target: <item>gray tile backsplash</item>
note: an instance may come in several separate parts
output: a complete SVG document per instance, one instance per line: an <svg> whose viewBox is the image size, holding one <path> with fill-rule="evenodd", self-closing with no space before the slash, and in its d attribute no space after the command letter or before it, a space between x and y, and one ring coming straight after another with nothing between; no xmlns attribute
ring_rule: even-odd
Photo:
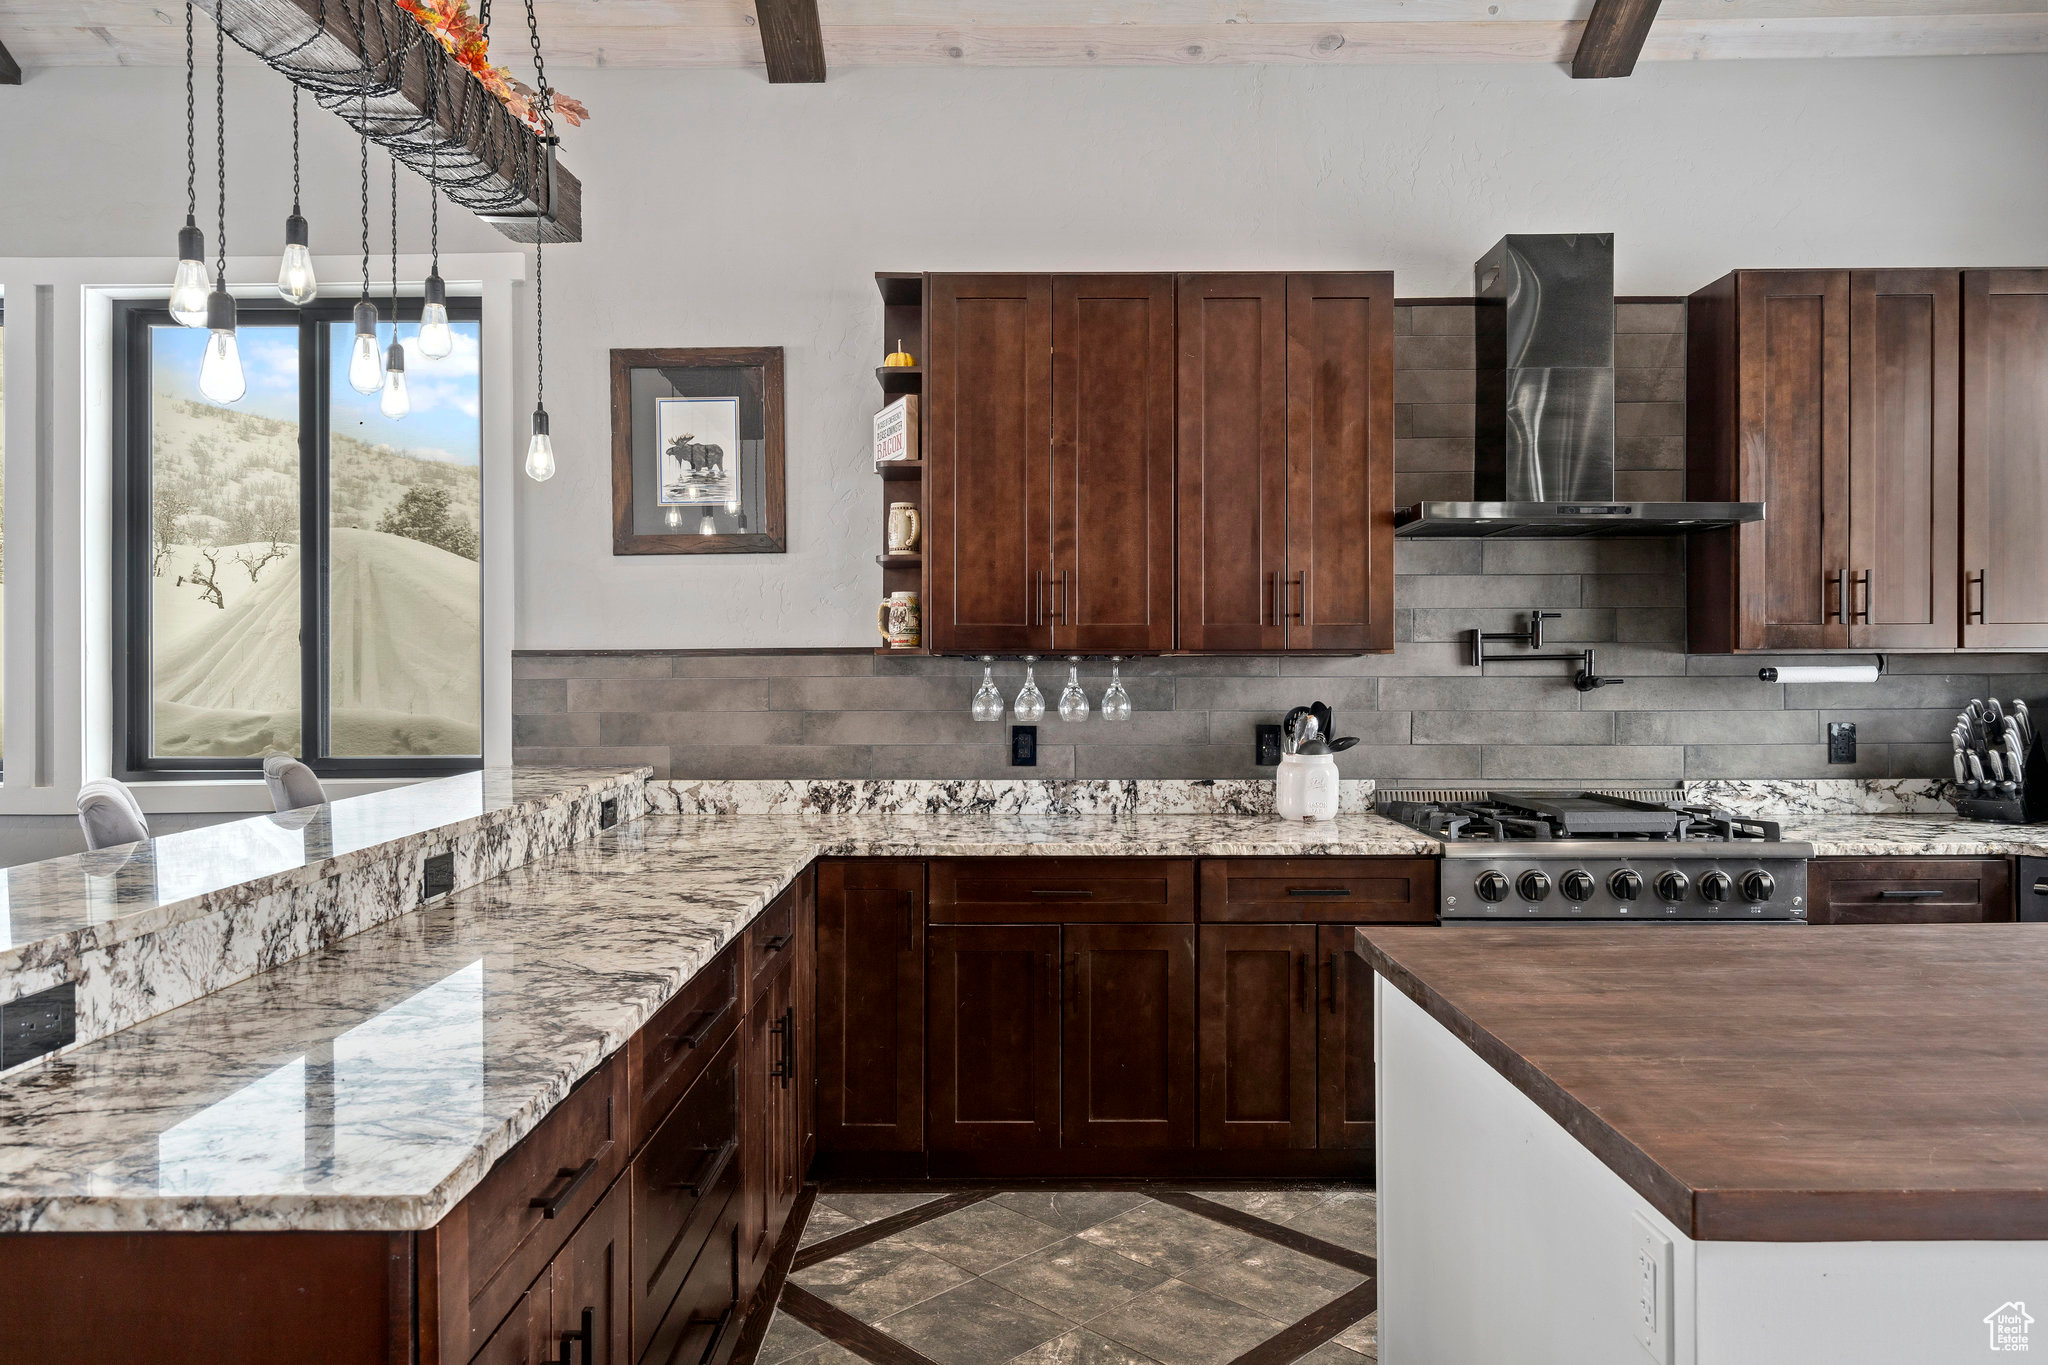
<svg viewBox="0 0 2048 1365"><path fill-rule="evenodd" d="M1396 553L1396 653L1354 658L1201 658L1134 660L1123 671L1137 711L1129 725L1062 724L1054 709L1066 666L1048 660L1037 671L1047 702L1036 771L1007 766L1007 725L975 725L966 713L981 667L971 660L878 657L861 651L776 654L611 653L515 655L513 689L515 762L586 765L651 763L658 777L715 778L1222 778L1271 776L1253 763L1253 728L1298 703L1321 699L1336 708L1339 731L1362 740L1339 760L1345 776L1382 780L1625 780L1946 776L1953 715L1970 697L2048 695L2048 655L1896 655L1878 683L1778 686L1756 680L1757 659L1685 654L1683 542L1675 539L1400 543ZM1470 498L1473 472L1472 308L1414 303L1397 308L1396 501ZM1617 494L1628 499L1683 497L1683 304L1617 305ZM1464 666L1464 632L1518 629L1536 608L1560 612L1545 628L1548 642L1597 646L1600 671L1628 682L1581 696L1563 664ZM1859 762L1829 766L1823 728L1832 719L1858 724ZM1083 666L1091 703L1099 702L1108 666ZM1015 696L1023 666L1007 662L996 670L1006 696Z"/></svg>

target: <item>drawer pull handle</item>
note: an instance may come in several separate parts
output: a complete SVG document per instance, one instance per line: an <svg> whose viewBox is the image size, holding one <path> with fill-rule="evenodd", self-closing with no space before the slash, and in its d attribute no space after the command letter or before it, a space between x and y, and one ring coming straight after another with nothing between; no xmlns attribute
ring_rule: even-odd
<svg viewBox="0 0 2048 1365"><path fill-rule="evenodd" d="M1916 890L1894 889L1883 889L1876 894L1879 900L1900 901L1909 901L1939 898L1943 893L1937 889L1920 889Z"/></svg>
<svg viewBox="0 0 2048 1365"><path fill-rule="evenodd" d="M2032 889L2034 894L2039 895L2048 895L2048 880L2037 880L2034 884Z"/></svg>
<svg viewBox="0 0 2048 1365"><path fill-rule="evenodd" d="M1087 889L1047 889L1033 888L1030 894L1036 897L1063 899L1091 899L1094 891Z"/></svg>
<svg viewBox="0 0 2048 1365"><path fill-rule="evenodd" d="M571 1344L581 1342L583 1365L595 1365L594 1309L586 1306L581 1312L579 1330L565 1335L562 1345L562 1361L567 1362Z"/></svg>
<svg viewBox="0 0 2048 1365"><path fill-rule="evenodd" d="M1288 887L1286 893L1289 897L1318 897L1341 898L1351 896L1351 890L1346 888Z"/></svg>
<svg viewBox="0 0 2048 1365"><path fill-rule="evenodd" d="M530 1200L529 1207L542 1209L544 1218L553 1219L559 1216L580 1188L596 1170L599 1164L599 1158L594 1156L574 1171L565 1168L558 1172L558 1176L570 1176L569 1183L552 1199L542 1196Z"/></svg>
<svg viewBox="0 0 2048 1365"><path fill-rule="evenodd" d="M780 952L791 940L793 935L786 933L772 936L764 942L762 946L764 952L770 954Z"/></svg>
<svg viewBox="0 0 2048 1365"><path fill-rule="evenodd" d="M734 1000L730 998L717 1009L701 1012L699 1022L690 1030L676 1037L671 1044L671 1051L676 1049L693 1050L699 1047L731 1010Z"/></svg>
<svg viewBox="0 0 2048 1365"><path fill-rule="evenodd" d="M671 1188L683 1191L694 1197L701 1198L710 1190L715 1188L728 1166L737 1149L737 1138L728 1140L722 1147L715 1150L707 1150L698 1170L689 1180L676 1182Z"/></svg>

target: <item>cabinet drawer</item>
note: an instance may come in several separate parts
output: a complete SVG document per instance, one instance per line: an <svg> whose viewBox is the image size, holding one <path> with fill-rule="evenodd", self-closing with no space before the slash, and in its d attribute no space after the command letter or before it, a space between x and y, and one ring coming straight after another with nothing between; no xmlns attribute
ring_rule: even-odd
<svg viewBox="0 0 2048 1365"><path fill-rule="evenodd" d="M638 1359L712 1234L719 1217L739 1185L740 1171L737 1094L739 1038L730 1032L714 1059L633 1161L634 1359Z"/></svg>
<svg viewBox="0 0 2048 1365"><path fill-rule="evenodd" d="M1192 860L1089 858L938 859L930 864L930 917L934 923L1181 922L1193 920L1195 904L1194 867Z"/></svg>
<svg viewBox="0 0 2048 1365"><path fill-rule="evenodd" d="M738 1201L729 1199L719 1210L709 1236L658 1327L654 1328L639 1360L641 1365L721 1365L729 1359L740 1334L738 1279Z"/></svg>
<svg viewBox="0 0 2048 1365"><path fill-rule="evenodd" d="M1324 923L1434 923L1437 916L1437 868L1434 860L1401 858L1269 858L1265 859L1204 859L1201 864L1201 918L1205 921Z"/></svg>
<svg viewBox="0 0 2048 1365"><path fill-rule="evenodd" d="M737 1024L739 947L728 947L694 977L633 1036L627 1050L633 1148L637 1150L663 1122L679 1098L690 1088Z"/></svg>
<svg viewBox="0 0 2048 1365"><path fill-rule="evenodd" d="M2008 864L2005 859L1949 858L1821 858L1809 863L1810 924L1955 923L2010 921L2014 917Z"/></svg>
<svg viewBox="0 0 2048 1365"><path fill-rule="evenodd" d="M596 1071L502 1159L462 1203L468 1231L468 1264L473 1348L493 1329L501 1321L623 1169L625 1153L622 1128L624 1067L613 1058Z"/></svg>
<svg viewBox="0 0 2048 1365"><path fill-rule="evenodd" d="M797 955L799 883L793 882L762 911L744 932L742 945L745 959L746 989L751 994L768 975L792 961Z"/></svg>

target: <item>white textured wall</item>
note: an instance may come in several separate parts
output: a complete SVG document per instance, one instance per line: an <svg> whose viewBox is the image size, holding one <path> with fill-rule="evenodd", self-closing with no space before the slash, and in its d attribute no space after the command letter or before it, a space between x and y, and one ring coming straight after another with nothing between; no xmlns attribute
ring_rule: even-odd
<svg viewBox="0 0 2048 1365"><path fill-rule="evenodd" d="M1684 293L1733 266L2031 264L2048 261L2048 57L1882 61L1649 64L1628 81L1574 82L1548 67L1275 69L852 71L818 87L768 87L758 73L561 71L558 79L596 114L565 155L585 183L586 243L550 253L549 398L562 473L546 487L521 486L518 648L858 645L870 641L878 496L863 450L882 338L874 269L1394 268L1403 296L1469 293L1470 261L1505 231L1614 230L1621 293ZM606 351L613 346L766 345L787 348L790 554L770 557L614 558L610 553ZM177 72L38 72L20 90L0 90L0 255L141 253L168 246L181 204ZM273 233L281 204L282 87L252 72L233 91L272 117L238 132L234 186L270 185L236 228L238 250ZM318 250L349 250L354 144L326 120L309 205ZM478 250L503 240L475 224L452 225L443 245Z"/></svg>

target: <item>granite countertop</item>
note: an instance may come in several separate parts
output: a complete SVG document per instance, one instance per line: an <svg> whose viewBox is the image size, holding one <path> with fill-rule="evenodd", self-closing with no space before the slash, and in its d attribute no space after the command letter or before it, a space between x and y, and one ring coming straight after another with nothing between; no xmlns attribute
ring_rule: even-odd
<svg viewBox="0 0 2048 1365"><path fill-rule="evenodd" d="M384 860L424 834L444 841L505 825L521 813L573 800L599 787L629 779L635 769L527 769L491 768L338 800L302 811L241 819L98 851L0 869L0 976L23 972L219 911L229 902L248 903Z"/></svg>
<svg viewBox="0 0 2048 1365"><path fill-rule="evenodd" d="M0 1081L0 1231L181 1230L410 1230L436 1224L505 1152L725 945L816 856L1431 855L1438 845L1374 814L1349 814L1323 825L1283 823L1270 816L654 816L605 833L56 1058L46 1067Z"/></svg>
<svg viewBox="0 0 2048 1365"><path fill-rule="evenodd" d="M1907 813L1821 815L1794 814L1779 817L1785 839L1810 842L1817 856L1965 856L1996 857L2012 855L2048 856L2048 826L2018 826L1966 820L1958 816Z"/></svg>
<svg viewBox="0 0 2048 1365"><path fill-rule="evenodd" d="M1435 1017L1681 1229L1703 1241L2048 1240L2048 994L2048 941L2030 925L1846 927L1730 933L1724 926L1585 927L1566 933L1541 929L1361 929L1358 940L1378 973Z"/></svg>

